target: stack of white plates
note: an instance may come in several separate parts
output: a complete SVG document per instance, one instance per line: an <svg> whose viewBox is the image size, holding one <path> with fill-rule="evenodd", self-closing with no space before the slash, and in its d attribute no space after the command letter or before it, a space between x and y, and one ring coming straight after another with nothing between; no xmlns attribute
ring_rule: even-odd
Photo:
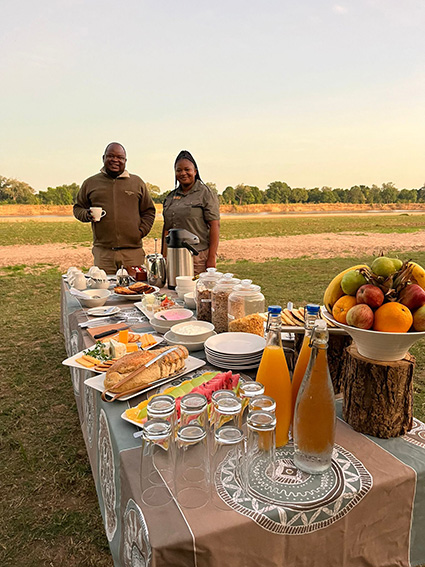
<svg viewBox="0 0 425 567"><path fill-rule="evenodd" d="M253 369L259 366L266 342L264 338L254 334L239 332L226 332L210 337L206 340L204 345L207 361L211 364L220 368L234 370L242 370Z"/></svg>

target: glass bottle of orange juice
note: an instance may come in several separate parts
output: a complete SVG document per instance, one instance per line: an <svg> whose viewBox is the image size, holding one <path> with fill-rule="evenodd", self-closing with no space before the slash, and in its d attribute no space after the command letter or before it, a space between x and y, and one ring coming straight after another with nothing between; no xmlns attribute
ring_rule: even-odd
<svg viewBox="0 0 425 567"><path fill-rule="evenodd" d="M310 342L311 334L315 321L319 316L320 306L313 304L307 304L305 311L305 333L303 341L292 376L292 409L291 413L293 422L294 413L296 401L299 389L309 362L311 351Z"/></svg>
<svg viewBox="0 0 425 567"><path fill-rule="evenodd" d="M318 319L315 323L312 331L311 342L311 354L308 366L297 396L293 426L294 448L295 449L294 462L299 469L312 474L323 473L330 467L335 436L336 418L334 393L327 361L328 332L326 321Z"/></svg>
<svg viewBox="0 0 425 567"><path fill-rule="evenodd" d="M281 340L281 320L280 315L282 310L280 306L270 306L268 309L268 319L266 343L256 378L257 381L264 385L265 390L265 394L273 398L276 403L276 447L284 446L288 441L288 435L291 418L291 384L289 372Z"/></svg>

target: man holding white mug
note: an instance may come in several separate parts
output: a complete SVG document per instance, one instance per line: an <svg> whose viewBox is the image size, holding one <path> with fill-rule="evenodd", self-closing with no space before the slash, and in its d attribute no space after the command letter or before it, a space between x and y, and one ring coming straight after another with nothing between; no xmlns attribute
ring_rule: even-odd
<svg viewBox="0 0 425 567"><path fill-rule="evenodd" d="M99 173L84 181L77 196L73 211L76 218L82 222L91 222L93 234L93 248L94 264L112 275L122 265L143 265L145 256L142 244L142 240L151 230L156 214L155 207L145 184L141 178L128 172L125 168L127 159L124 147L120 144L113 142L106 147L103 157L104 166Z"/></svg>

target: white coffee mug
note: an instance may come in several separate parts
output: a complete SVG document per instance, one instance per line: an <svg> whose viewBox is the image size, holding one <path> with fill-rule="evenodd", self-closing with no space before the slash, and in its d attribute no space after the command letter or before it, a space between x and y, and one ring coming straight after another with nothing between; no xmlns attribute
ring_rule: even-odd
<svg viewBox="0 0 425 567"><path fill-rule="evenodd" d="M101 218L106 215L106 211L101 208L103 207L90 207L90 210L94 221L96 222L100 221Z"/></svg>
<svg viewBox="0 0 425 567"><path fill-rule="evenodd" d="M87 285L86 284L86 280L85 276L81 273L80 274L76 274L73 281L72 286L73 287L78 290L82 290L86 289Z"/></svg>

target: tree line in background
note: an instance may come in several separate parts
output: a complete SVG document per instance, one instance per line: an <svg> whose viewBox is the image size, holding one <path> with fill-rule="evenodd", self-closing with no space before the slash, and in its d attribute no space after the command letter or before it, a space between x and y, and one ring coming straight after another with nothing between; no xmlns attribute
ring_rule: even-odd
<svg viewBox="0 0 425 567"><path fill-rule="evenodd" d="M363 185L356 185L348 189L327 187L303 188L291 188L287 183L279 181L270 182L265 190L244 184L239 184L234 187L228 186L218 195L220 204L234 205L287 203L350 203L354 204L395 203L406 203L425 202L425 184L419 189L399 189L391 182L383 183L381 187L374 185L370 187ZM0 176L0 204L15 204L72 205L80 188L76 183L47 188L47 190L36 193L34 189L25 182ZM150 183L146 183L154 202L162 203L170 191L161 192L159 187ZM208 186L218 194L215 183L207 182Z"/></svg>

